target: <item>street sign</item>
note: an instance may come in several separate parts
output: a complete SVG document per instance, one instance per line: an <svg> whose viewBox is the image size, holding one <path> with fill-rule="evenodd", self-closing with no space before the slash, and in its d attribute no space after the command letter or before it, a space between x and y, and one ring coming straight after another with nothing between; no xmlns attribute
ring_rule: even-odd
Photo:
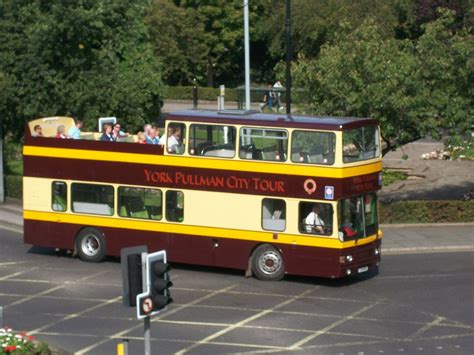
<svg viewBox="0 0 474 355"><path fill-rule="evenodd" d="M151 298L147 298L143 299L142 309L143 313L147 314L147 315L151 313L153 309L153 302Z"/></svg>

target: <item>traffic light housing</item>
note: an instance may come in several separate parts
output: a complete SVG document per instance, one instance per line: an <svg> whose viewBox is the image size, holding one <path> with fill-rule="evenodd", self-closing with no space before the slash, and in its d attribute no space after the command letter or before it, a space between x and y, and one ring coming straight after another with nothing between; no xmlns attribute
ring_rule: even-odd
<svg viewBox="0 0 474 355"><path fill-rule="evenodd" d="M172 298L170 297L170 293L169 288L173 285L170 280L168 272L170 269L170 265L162 261L155 261L150 263L150 270L147 271L150 275L151 283L151 287L150 291L153 304L153 312L156 312L162 310L169 304L173 302Z"/></svg>
<svg viewBox="0 0 474 355"><path fill-rule="evenodd" d="M144 271L146 274L146 287L143 293L136 296L137 312L137 318L140 319L159 313L166 310L167 305L173 302L169 289L172 285L169 274L170 266L166 262L166 252L165 250L144 255L142 260L145 267Z"/></svg>

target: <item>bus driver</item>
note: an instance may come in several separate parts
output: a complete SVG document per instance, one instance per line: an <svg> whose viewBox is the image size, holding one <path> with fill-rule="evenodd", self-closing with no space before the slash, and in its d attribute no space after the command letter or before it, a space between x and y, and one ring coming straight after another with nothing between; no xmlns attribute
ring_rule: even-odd
<svg viewBox="0 0 474 355"><path fill-rule="evenodd" d="M320 214L320 205L316 203L314 204L313 205L312 210L305 219L305 227L307 232L310 233L319 233L323 234L324 232L324 221L321 219Z"/></svg>

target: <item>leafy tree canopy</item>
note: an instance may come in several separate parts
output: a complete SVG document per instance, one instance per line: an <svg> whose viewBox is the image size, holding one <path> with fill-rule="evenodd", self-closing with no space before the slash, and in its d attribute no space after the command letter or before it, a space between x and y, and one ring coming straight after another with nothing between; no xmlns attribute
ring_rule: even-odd
<svg viewBox="0 0 474 355"><path fill-rule="evenodd" d="M333 43L324 45L318 58L308 58L301 54L295 66L295 81L305 92L298 98L306 111L314 114L344 116L373 117L380 120L382 128L382 135L386 145L384 153L398 146L415 140L429 133L436 137L442 128L448 128L453 135L462 134L472 128L473 123L472 106L472 89L469 85L473 78L472 44L472 36L466 29L455 33L450 29L454 20L452 12L444 11L442 17L424 27L424 33L416 43L410 40L398 40L392 37L385 37L376 22L368 20L354 31L349 23L337 33Z"/></svg>
<svg viewBox="0 0 474 355"><path fill-rule="evenodd" d="M141 126L145 120L155 119L160 112L160 98L162 90L161 70L148 41L148 32L143 20L148 1L104 0L90 0L55 2L47 1L27 1L5 0L0 2L0 72L3 72L6 89L0 93L0 113L5 119L9 128L21 135L22 119L56 115L69 115L84 119L87 127L96 128L97 118L103 116L117 116L130 130Z"/></svg>

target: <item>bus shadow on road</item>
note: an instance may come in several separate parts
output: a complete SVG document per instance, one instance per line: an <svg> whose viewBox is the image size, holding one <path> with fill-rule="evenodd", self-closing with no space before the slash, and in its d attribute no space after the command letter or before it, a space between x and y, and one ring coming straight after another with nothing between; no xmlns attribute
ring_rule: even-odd
<svg viewBox="0 0 474 355"><path fill-rule="evenodd" d="M295 283L337 288L350 286L371 279L378 275L378 271L374 271L358 275L334 279L292 275L287 275L280 281L273 281L273 282ZM267 283L271 281L261 281L252 276L248 278L244 277L245 270L239 270L219 267L187 264L179 263L170 263L173 271L189 273L187 272L205 274L209 278L216 278L216 280L228 277L241 277L242 281L247 280L251 280L258 282ZM80 263L80 259L76 256L74 256L72 250L58 249L46 247L32 246L26 253L31 254L41 255L48 257L75 259ZM98 265L103 263L120 264L120 257L114 257L110 256Z"/></svg>

